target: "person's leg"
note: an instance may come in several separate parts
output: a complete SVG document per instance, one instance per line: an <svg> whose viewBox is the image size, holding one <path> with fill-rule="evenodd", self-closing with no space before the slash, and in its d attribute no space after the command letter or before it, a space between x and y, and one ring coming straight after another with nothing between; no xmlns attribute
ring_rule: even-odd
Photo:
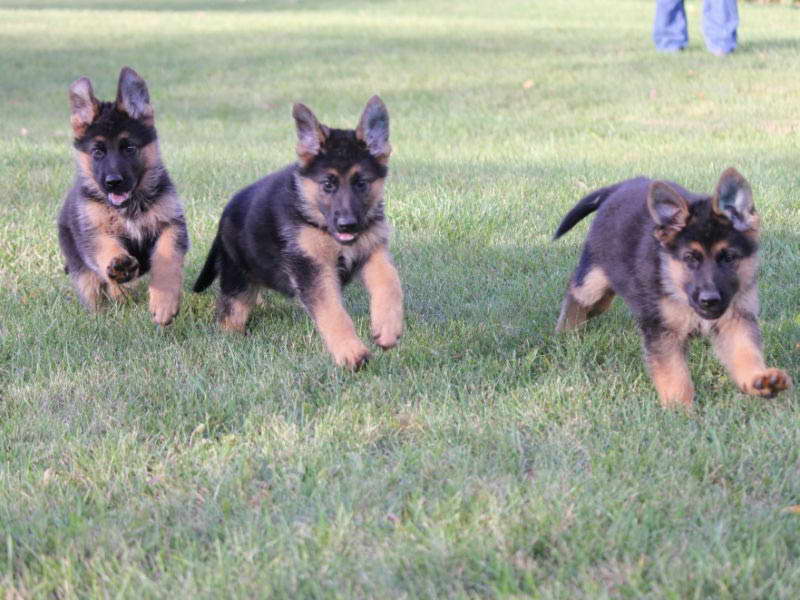
<svg viewBox="0 0 800 600"><path fill-rule="evenodd" d="M707 48L713 53L719 55L727 54L733 51L737 45L737 29L739 22L736 0L704 0L703 7L703 21L702 26Z"/></svg>
<svg viewBox="0 0 800 600"><path fill-rule="evenodd" d="M661 51L668 52L682 50L688 44L688 36L686 16L683 0L656 0L656 11L653 30L653 38L656 48Z"/></svg>

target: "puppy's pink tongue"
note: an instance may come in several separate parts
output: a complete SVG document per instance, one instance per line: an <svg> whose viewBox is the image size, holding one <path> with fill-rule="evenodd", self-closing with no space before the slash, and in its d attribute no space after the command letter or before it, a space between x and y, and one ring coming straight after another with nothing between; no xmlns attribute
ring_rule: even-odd
<svg viewBox="0 0 800 600"><path fill-rule="evenodd" d="M346 233L337 233L336 235L339 240L342 241L351 241L355 238L354 234Z"/></svg>
<svg viewBox="0 0 800 600"><path fill-rule="evenodd" d="M109 193L109 199L113 204L117 205L121 204L127 200L130 194L131 193L127 192L123 194L119 194Z"/></svg>

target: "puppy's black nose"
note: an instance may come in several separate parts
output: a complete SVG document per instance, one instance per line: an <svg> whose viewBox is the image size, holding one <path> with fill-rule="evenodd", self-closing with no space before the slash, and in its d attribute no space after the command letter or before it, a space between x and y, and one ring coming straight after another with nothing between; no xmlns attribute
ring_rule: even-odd
<svg viewBox="0 0 800 600"><path fill-rule="evenodd" d="M712 309L718 306L721 299L720 294L716 291L703 291L699 293L698 302L701 307L705 309Z"/></svg>
<svg viewBox="0 0 800 600"><path fill-rule="evenodd" d="M105 179L105 186L110 190L115 189L123 180L122 176L116 175L107 175Z"/></svg>
<svg viewBox="0 0 800 600"><path fill-rule="evenodd" d="M336 225L337 231L344 233L350 233L354 232L357 228L357 222L356 218L352 215L344 215L336 218Z"/></svg>

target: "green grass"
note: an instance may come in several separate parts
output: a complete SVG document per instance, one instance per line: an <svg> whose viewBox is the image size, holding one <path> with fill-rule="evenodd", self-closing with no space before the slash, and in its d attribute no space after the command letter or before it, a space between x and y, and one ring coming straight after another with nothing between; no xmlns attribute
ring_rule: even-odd
<svg viewBox="0 0 800 600"><path fill-rule="evenodd" d="M721 61L703 50L698 3L690 3L691 46L678 56L658 55L649 40L653 2L632 0L303 2L7 1L0 3L0 502L0 597L32 597L323 597L418 598L463 597L797 598L800 593L800 516L783 510L800 502L800 433L796 390L769 401L742 396L701 341L689 352L698 404L691 416L662 410L643 366L635 325L621 303L578 335L552 336L557 308L587 225L554 244L549 239L561 217L587 190L638 174L674 179L697 191L710 191L722 169L733 164L751 180L764 225L761 278L762 322L768 361L800 379L800 208L798 182L800 11L784 6L741 5L740 51ZM326 124L354 126L368 96L379 92L390 109L394 150L386 204L396 230L392 245L407 295L407 333L397 350L376 356L364 372L337 371L301 308L272 294L254 316L249 338L220 335L212 324L213 294L187 295L177 322L163 332L151 324L144 297L92 317L81 310L62 270L53 220L72 177L66 86L80 75L91 76L99 97L110 98L121 65L137 68L149 83L166 162L185 202L193 246L187 258L187 280L197 275L224 203L239 188L294 159L290 103L303 100ZM354 284L346 299L362 338L369 333L365 292Z"/></svg>

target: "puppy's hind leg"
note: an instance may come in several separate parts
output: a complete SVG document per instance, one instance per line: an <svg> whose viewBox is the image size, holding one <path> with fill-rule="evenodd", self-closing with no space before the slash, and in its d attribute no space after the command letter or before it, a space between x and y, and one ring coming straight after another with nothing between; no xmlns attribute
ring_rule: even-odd
<svg viewBox="0 0 800 600"><path fill-rule="evenodd" d="M585 307L579 304L572 294L570 289L566 293L562 302L560 314L557 322L555 331L558 333L568 331L577 327L586 321L588 317L588 313Z"/></svg>
<svg viewBox="0 0 800 600"><path fill-rule="evenodd" d="M217 308L220 327L224 330L245 334L246 326L251 310L255 304L258 291L257 287L250 283L244 273L233 260L223 252L220 263L220 291Z"/></svg>
<svg viewBox="0 0 800 600"><path fill-rule="evenodd" d="M76 272L70 271L70 275L81 302L90 312L95 312L100 308L102 297L102 289L104 284L98 276L90 269L86 268Z"/></svg>
<svg viewBox="0 0 800 600"><path fill-rule="evenodd" d="M59 223L59 241L62 253L65 259L65 272L69 275L80 300L84 307L93 312L99 310L102 297L102 290L104 283L98 276L84 261L79 251L71 230L67 225Z"/></svg>
<svg viewBox="0 0 800 600"><path fill-rule="evenodd" d="M615 296L607 277L600 267L593 267L580 279L577 273L573 278L562 303L561 312L556 327L556 332L568 331L581 325L589 319L599 315L608 310Z"/></svg>

